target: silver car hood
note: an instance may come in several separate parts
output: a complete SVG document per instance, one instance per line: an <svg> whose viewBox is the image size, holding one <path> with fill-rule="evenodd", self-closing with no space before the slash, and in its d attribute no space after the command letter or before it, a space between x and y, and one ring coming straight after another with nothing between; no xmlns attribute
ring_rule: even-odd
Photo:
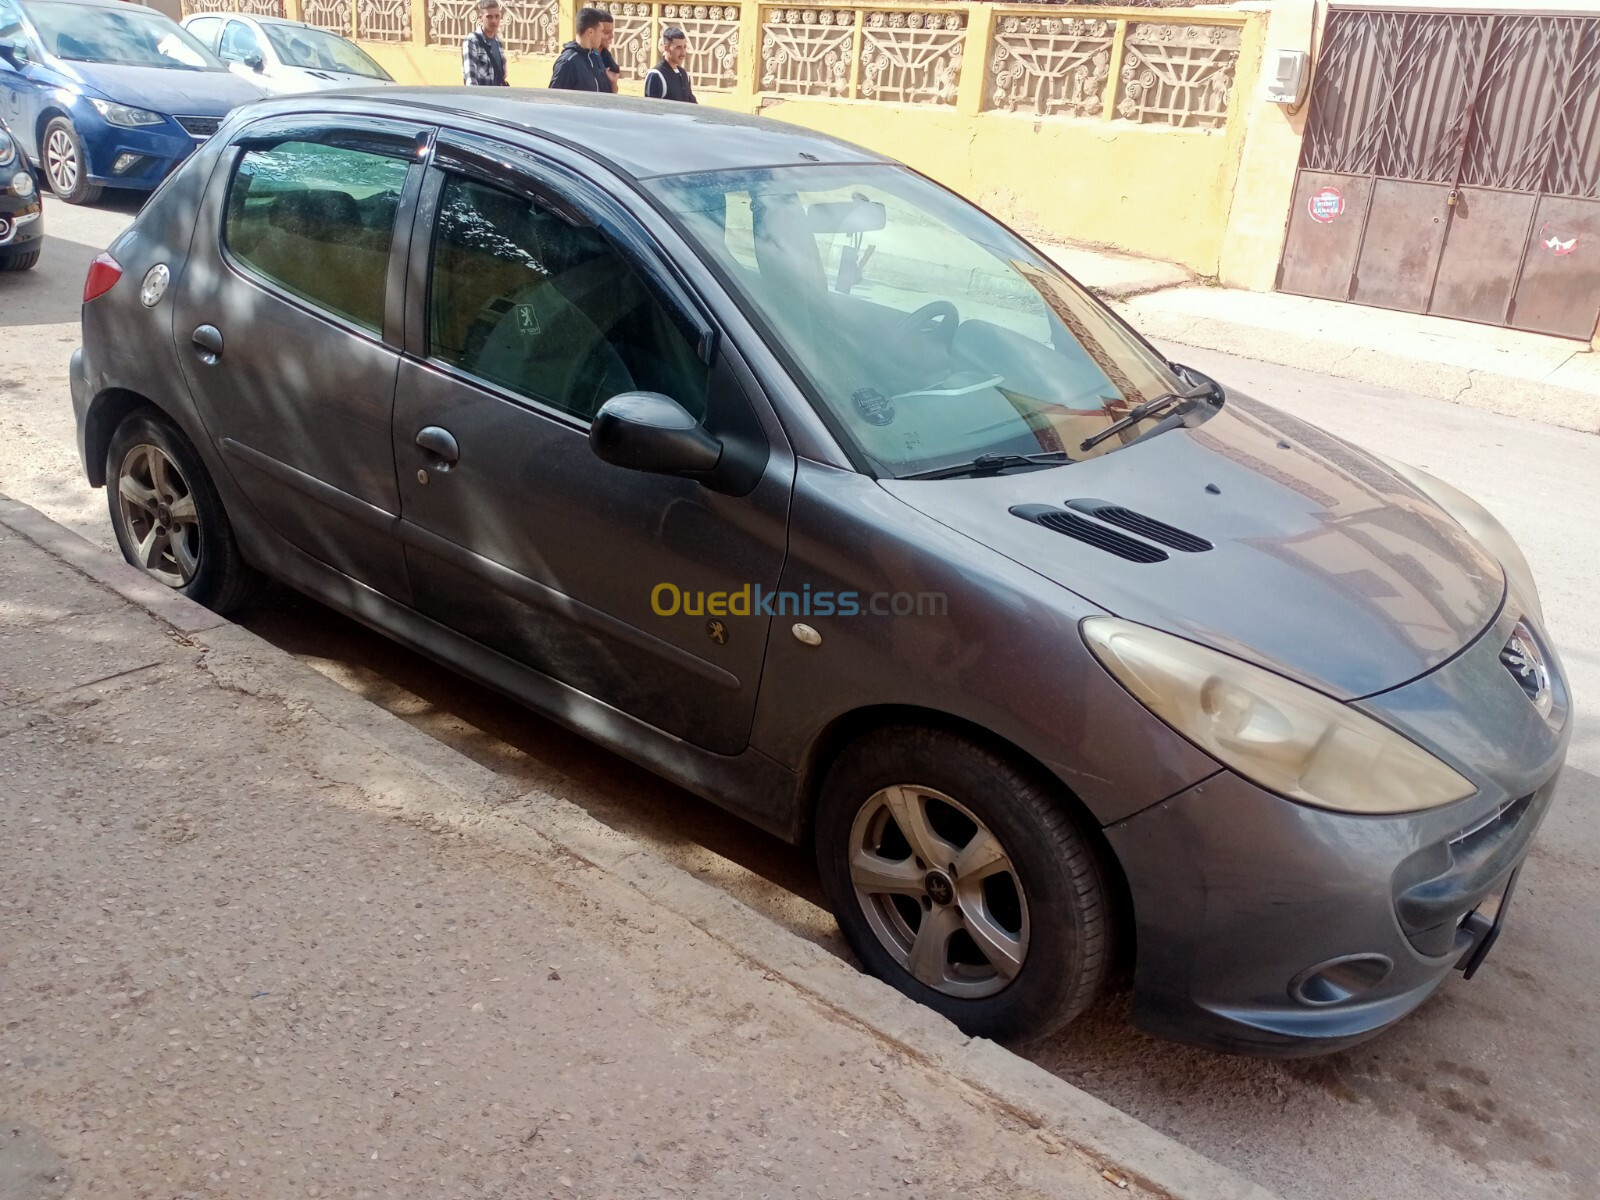
<svg viewBox="0 0 1600 1200"><path fill-rule="evenodd" d="M996 477L943 480L885 480L881 486L912 508L976 540L1113 613L1244 658L1346 700L1405 684L1450 659L1487 627L1501 607L1506 585L1500 566L1445 513L1361 449L1261 404L1233 396L1221 411L1192 429L1179 429L1081 463ZM1124 545L1109 550L1012 513L1064 508L1075 500L1078 516L1103 501L1209 542L1211 549L1179 549L1089 516L1089 535L1100 542L1099 529L1155 546L1164 561L1131 561Z"/></svg>

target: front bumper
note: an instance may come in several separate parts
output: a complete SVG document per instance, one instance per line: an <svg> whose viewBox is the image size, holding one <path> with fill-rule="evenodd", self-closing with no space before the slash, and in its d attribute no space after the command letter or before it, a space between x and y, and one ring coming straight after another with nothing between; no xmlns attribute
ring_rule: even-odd
<svg viewBox="0 0 1600 1200"><path fill-rule="evenodd" d="M73 120L84 146L90 182L101 185L138 190L153 190L172 170L197 149L203 140L188 133L170 116L163 125L128 128L107 123L85 103L73 112Z"/></svg>
<svg viewBox="0 0 1600 1200"><path fill-rule="evenodd" d="M1521 865L1553 798L1572 725L1570 710L1560 731L1547 726L1498 660L1516 613L1508 611L1474 644L1432 675L1360 704L1433 750L1480 785L1476 796L1442 808L1391 817L1342 814L1286 801L1226 771L1105 830L1130 882L1136 921L1135 1022L1151 1033L1220 1050L1283 1056L1327 1053L1374 1035L1421 1004L1486 934L1474 911L1494 908Z"/></svg>
<svg viewBox="0 0 1600 1200"><path fill-rule="evenodd" d="M8 258L15 254L31 251L43 237L44 227L40 202L37 194L25 199L7 190L0 190L0 257Z"/></svg>

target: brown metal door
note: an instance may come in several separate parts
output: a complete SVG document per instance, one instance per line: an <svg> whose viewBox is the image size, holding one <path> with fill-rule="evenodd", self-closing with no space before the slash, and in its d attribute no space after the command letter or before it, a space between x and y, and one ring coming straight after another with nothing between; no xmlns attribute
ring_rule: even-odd
<svg viewBox="0 0 1600 1200"><path fill-rule="evenodd" d="M1279 280L1280 290L1588 339L1600 310L1600 168L1600 18L1339 10L1328 15Z"/></svg>

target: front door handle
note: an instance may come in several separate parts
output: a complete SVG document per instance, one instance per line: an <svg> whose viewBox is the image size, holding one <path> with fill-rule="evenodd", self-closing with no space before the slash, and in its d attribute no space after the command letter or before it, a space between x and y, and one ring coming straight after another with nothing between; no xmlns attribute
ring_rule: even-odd
<svg viewBox="0 0 1600 1200"><path fill-rule="evenodd" d="M437 426L429 426L420 430L415 439L416 445L423 449L433 459L429 464L437 470L447 470L458 462L460 454L457 441L449 431Z"/></svg>
<svg viewBox="0 0 1600 1200"><path fill-rule="evenodd" d="M216 363L222 355L224 347L222 334L216 327L208 324L202 324L194 329L191 339L200 359L209 365Z"/></svg>

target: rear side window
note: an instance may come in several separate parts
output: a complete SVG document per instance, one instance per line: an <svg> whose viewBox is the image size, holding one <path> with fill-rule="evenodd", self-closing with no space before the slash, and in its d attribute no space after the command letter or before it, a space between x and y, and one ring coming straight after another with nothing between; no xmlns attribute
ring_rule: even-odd
<svg viewBox="0 0 1600 1200"><path fill-rule="evenodd" d="M382 327L386 278L396 215L409 165L404 159L336 145L289 141L264 150L247 150L239 160L230 189L224 225L224 245L248 269L302 300L377 333Z"/></svg>

